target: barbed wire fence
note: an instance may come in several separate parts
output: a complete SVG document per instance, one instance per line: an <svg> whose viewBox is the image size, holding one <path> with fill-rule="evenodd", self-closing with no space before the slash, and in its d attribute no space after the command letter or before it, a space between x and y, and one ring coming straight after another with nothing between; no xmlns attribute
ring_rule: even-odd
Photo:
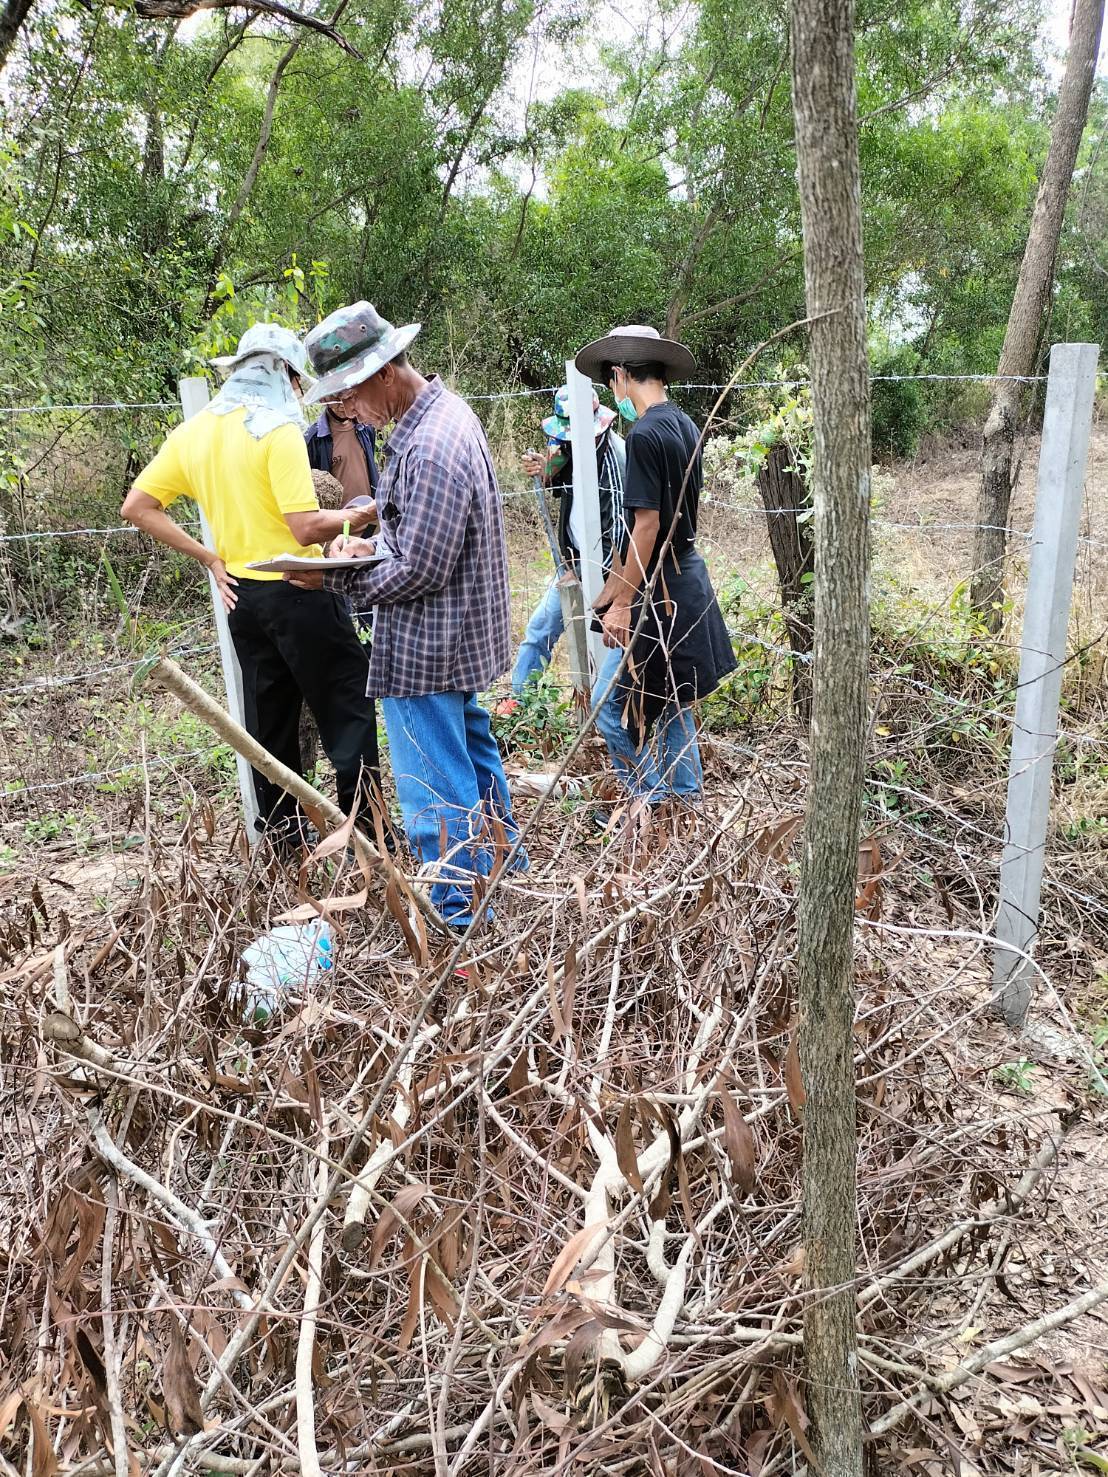
<svg viewBox="0 0 1108 1477"><path fill-rule="evenodd" d="M195 732L148 730L145 760L134 756L134 725L120 724L116 750L93 739L85 768L64 763L75 745L52 742L28 752L27 728L69 717L76 704L94 729L131 704L130 685L144 658L126 654L126 633L104 636L102 616L113 611L107 587L97 609L79 591L74 609L34 622L20 608L21 595L42 588L42 561L62 557L86 574L122 548L130 562L139 548L146 563L134 582L170 653L185 659L207 680L217 677L216 642L202 639L211 620L196 611L193 571L170 568L169 598L162 583L147 597L150 564L174 564L127 525L93 518L71 526L13 526L22 516L55 512L56 496L15 501L7 528L0 525L0 567L10 606L5 630L14 659L2 663L0 691L8 716L0 783L0 826L35 830L35 809L72 793L74 809L85 810L98 796L137 786L145 769L174 772L201 759L226 778L231 758L217 745L197 747ZM885 609L905 605L898 637L907 661L894 662L895 651L875 648L875 713L917 712L919 751L943 742L968 754L984 743L996 754L1010 743L1016 696L1013 661L1017 638L976 645L977 656L957 682L925 665L949 646L969 651L960 593L969 577L969 542L982 525L951 508L947 494L932 499L918 470L877 498L874 510L876 635L885 640ZM788 725L788 675L802 658L785 643L767 546L767 516L751 480L724 474L704 486L699 537L728 609L732 637L743 656L733 697L709 704L706 719L712 748L741 762L751 747L735 741L734 728ZM0 406L0 418L45 420L54 439L45 462L30 458L39 477L67 433L94 433L118 438L117 417L157 417L149 430L158 435L182 409L177 401L103 402ZM874 719L871 799L886 825L919 829L917 811L935 813L927 782L897 750L905 738L903 726ZM534 492L510 465L501 470L513 546L513 618L517 637L545 583L545 549L535 539ZM1090 670L1103 662L1103 632L1089 629L1108 612L1108 538L1097 535L1088 498L1080 533L1077 590L1084 600L1075 617L1074 641ZM1059 730L1065 783L1079 786L1108 760L1108 742L1078 716ZM1017 525L1029 499L1021 495L1008 527L1010 587L1018 616L1032 529ZM673 386L675 393L797 389L801 379L765 378L725 385L695 382ZM467 397L483 406L515 406L553 396L552 386L506 390ZM950 824L1002 848L1004 825L948 816ZM995 375L876 375L873 380L990 384ZM1080 840L1081 816L1060 821ZM74 417L57 437L52 426L60 415ZM911 620L919 627L918 651L911 651ZM33 642L22 641L24 623L33 625ZM1046 376L1028 376L1021 383L1041 385ZM994 794L1003 784L994 776L987 782ZM97 506L86 493L78 506ZM1090 821L1090 840L1101 839Z"/></svg>
<svg viewBox="0 0 1108 1477"><path fill-rule="evenodd" d="M459 990L442 1022L415 1016L425 983L381 910L358 910L369 940L303 993L328 1035L299 1023L244 1046L236 1018L223 1010L229 964L260 925L249 909L252 874L221 848L152 847L145 895L17 967L19 1021L70 1007L100 1055L75 1070L62 1041L12 1075L18 1097L58 1057L45 1151L32 1156L35 1191L12 1198L26 1220L47 1205L53 1241L72 1246L82 1165L104 1161L114 1173L95 1302L73 1275L74 1319L93 1330L128 1298L117 1345L143 1328L145 1365L158 1364L159 1317L203 1338L201 1414L192 1437L149 1425L147 1468L169 1473L190 1458L238 1471L298 1462L286 1413L308 1411L322 1442L343 1422L327 1471L355 1459L400 1464L451 1451L450 1472L537 1471L577 1449L588 1467L608 1466L604 1432L620 1439L611 1470L660 1443L678 1468L723 1396L730 1419L803 1399L797 1238L799 1129L788 988L795 896L789 851L805 803L806 747L791 705L791 675L806 659L787 644L763 510L751 485L720 479L703 500L699 540L716 578L741 663L732 686L703 705L713 824L652 857L637 892L614 853L604 853L585 893L557 845L508 885L505 936L475 947L478 996ZM864 1372L882 1432L907 1413L940 1360L914 1333L951 1322L939 1295L958 1300L958 1329L982 1324L1009 1241L1051 1240L1067 1297L1089 1277L1083 1233L1044 1221L1066 1134L1050 1104L991 1092L980 978L987 973L1018 678L1016 637L982 640L963 610L973 520L936 511L918 476L880 495L874 517L873 719L867 826L859 867L860 1309L880 1312L863 1327ZM80 786L107 806L117 781L135 801L160 773L187 787L216 751L147 710L136 725L129 686L143 659L117 624L111 589L71 592L30 632L17 632L0 675L13 750L24 756L35 724L60 743L0 801L2 823L22 827ZM26 565L73 548L81 570L99 569L101 548L134 550L122 579L135 611L217 692L221 676L195 570L171 563L143 582L153 551L104 517L67 528L19 527L0 546ZM1103 652L1099 540L1082 540L1077 582L1091 602L1066 651L1071 690L1058 757L1067 790L1107 762L1102 700L1082 691L1082 665ZM13 1258L14 1294L35 1310L24 1369L29 1402L36 1357L62 1422L84 1405L46 1305L41 1258ZM122 1215L124 1226L166 1225L191 1254L187 1287L151 1282L145 1325L131 1270L111 1261ZM532 491L505 477L517 633L546 578ZM637 1355L586 1323L588 1357L530 1385L537 1369L572 1335L574 1244L588 1303L648 1332ZM1076 957L1108 939L1108 905L1068 851L1053 901ZM269 1331L270 1383L241 1354L261 1313L297 1341L297 1373ZM88 722L113 733L121 763L66 764ZM771 1472L795 1470L799 1456L787 1422L758 1434ZM1009 579L1017 628L1033 531L1021 526ZM506 1454L520 1396L534 1402L534 1446ZM669 1210L665 1153L675 1131L687 1160ZM187 958L159 975L152 940L166 937ZM304 1392L314 1346L337 1383ZM96 980L83 1006L66 1006L82 976ZM964 1378L1010 1350L986 1345ZM728 1106L747 1121L749 1167ZM620 1182L629 1162L643 1188L633 1197ZM633 1117L646 1101L660 1109L653 1127ZM717 1384L725 1361L738 1370L734 1388ZM1016 1294L1047 1302L1028 1277ZM1025 487L1012 522L1027 524ZM554 1382L566 1374L568 1415Z"/></svg>

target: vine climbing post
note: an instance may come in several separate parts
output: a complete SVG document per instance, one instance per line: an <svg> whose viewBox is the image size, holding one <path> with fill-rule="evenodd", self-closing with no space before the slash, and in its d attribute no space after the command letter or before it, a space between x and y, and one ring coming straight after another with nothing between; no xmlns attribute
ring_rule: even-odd
<svg viewBox="0 0 1108 1477"><path fill-rule="evenodd" d="M856 1343L856 1119L853 1056L853 928L867 711L868 639L867 581L871 438L854 66L854 9L852 0L791 0L793 100L811 344L815 566L813 696L810 735L810 782L805 823L798 918L799 1051L804 1091L802 1179L806 1289L804 1340L814 1451L822 1477L862 1477L862 1429Z"/></svg>

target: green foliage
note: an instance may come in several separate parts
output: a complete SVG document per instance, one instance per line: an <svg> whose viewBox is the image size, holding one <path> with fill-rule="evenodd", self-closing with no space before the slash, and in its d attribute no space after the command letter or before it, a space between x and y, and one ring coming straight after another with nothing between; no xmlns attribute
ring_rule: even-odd
<svg viewBox="0 0 1108 1477"><path fill-rule="evenodd" d="M492 728L495 736L508 750L550 761L564 752L577 734L577 723L574 714L572 691L552 668L548 667L540 672L533 673L526 683L515 707L510 713L500 714L493 709Z"/></svg>
<svg viewBox="0 0 1108 1477"><path fill-rule="evenodd" d="M367 295L393 318L422 320L421 358L479 391L511 381L557 383L565 354L614 321L676 321L708 378L725 375L739 352L804 313L784 13L700 0L676 22L669 0L646 5L639 26L571 0L460 0L386 8L353 0L340 24L365 59L357 62L320 36L296 31L296 57L280 71L271 118L266 101L287 36L266 19L223 10L184 30L63 2L33 10L5 74L6 134L0 166L0 322L7 394L21 398L170 398L177 378L264 313L303 328L339 301ZM1049 108L1033 42L1038 14L1026 0L1001 0L987 12L913 0L895 9L860 6L858 51L868 278L875 322L911 344L922 367L993 368L1045 145ZM1061 266L1066 319L1095 332L1108 318L1100 261L1107 163L1086 149L1086 183ZM519 80L540 48L545 75L524 106ZM903 409L892 417L894 445L909 436Z"/></svg>
<svg viewBox="0 0 1108 1477"><path fill-rule="evenodd" d="M995 1068L992 1074L994 1079L999 1086L1013 1092L1028 1096L1033 1090L1032 1073L1036 1064L1026 1057L1022 1056L1016 1060Z"/></svg>
<svg viewBox="0 0 1108 1477"><path fill-rule="evenodd" d="M802 472L806 486L810 488L813 438L813 418L810 387L807 381L807 367L801 364L789 365L779 362L767 373L767 380L783 382L752 391L752 426L733 442L733 450L742 475L754 479L773 449L781 445L788 448L793 466Z"/></svg>
<svg viewBox="0 0 1108 1477"><path fill-rule="evenodd" d="M875 457L889 456L910 457L916 450L926 419L923 395L919 382L907 379L881 379L880 376L912 375L918 372L920 363L919 355L909 347L883 349L871 354L872 394L872 433L873 453Z"/></svg>

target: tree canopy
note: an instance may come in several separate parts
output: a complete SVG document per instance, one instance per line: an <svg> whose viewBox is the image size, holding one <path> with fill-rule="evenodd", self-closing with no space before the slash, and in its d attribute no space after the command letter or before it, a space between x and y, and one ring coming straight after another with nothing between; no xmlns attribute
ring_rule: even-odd
<svg viewBox="0 0 1108 1477"><path fill-rule="evenodd" d="M633 13L566 0L353 0L315 18L333 24L347 45L263 11L221 8L181 23L76 0L40 0L23 21L3 72L3 187L0 196L0 305L6 398L158 398L172 393L177 375L264 313L304 326L342 301L366 296L394 321L422 320L421 359L473 390L555 383L569 351L614 322L650 321L687 339L710 378L728 373L750 348L804 313L785 6L740 9L721 0L647 0ZM859 99L867 287L875 351L930 370L994 368L1047 140L1054 97L1041 52L1039 5L1020 0L980 6L955 0L866 0L859 8ZM1108 176L1099 146L1108 99L1102 86L1094 102L1058 270L1057 308L1069 331L1100 335L1108 315L1102 221L1108 210Z"/></svg>

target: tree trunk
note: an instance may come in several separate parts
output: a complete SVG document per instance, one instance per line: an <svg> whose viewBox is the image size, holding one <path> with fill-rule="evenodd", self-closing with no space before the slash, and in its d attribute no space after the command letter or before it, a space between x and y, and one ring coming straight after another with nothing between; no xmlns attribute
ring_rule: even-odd
<svg viewBox="0 0 1108 1477"><path fill-rule="evenodd" d="M784 618L789 645L796 657L791 669L793 705L798 716L807 727L811 716L812 685L810 656L813 644L812 607L812 580L814 568L813 528L811 518L807 516L808 494L803 475L796 468L788 446L778 446L771 451L756 480L766 512L769 537L777 570Z"/></svg>
<svg viewBox="0 0 1108 1477"><path fill-rule="evenodd" d="M999 376L1027 376L1033 372L1046 312L1052 296L1055 261L1076 158L1085 125L1098 55L1105 0L1075 0L1067 60L1048 150L997 371ZM1003 568L1006 549L1006 532L1013 486L1013 461L1015 432L1021 399L1021 385L1010 377L997 380L983 434L980 489L971 581L971 605L993 634L1000 629L1004 591Z"/></svg>
<svg viewBox="0 0 1108 1477"><path fill-rule="evenodd" d="M811 763L798 912L799 1052L804 1089L802 1186L807 1293L804 1342L815 1452L823 1477L861 1477L863 1459L855 1325L856 1116L853 1059L853 926L866 725L868 653L867 571L871 460L869 393L854 65L854 8L852 0L792 0L793 96L811 347L814 436L813 485L816 557Z"/></svg>
<svg viewBox="0 0 1108 1477"><path fill-rule="evenodd" d="M0 12L0 71L4 66L9 54L32 8L33 0L7 0Z"/></svg>

